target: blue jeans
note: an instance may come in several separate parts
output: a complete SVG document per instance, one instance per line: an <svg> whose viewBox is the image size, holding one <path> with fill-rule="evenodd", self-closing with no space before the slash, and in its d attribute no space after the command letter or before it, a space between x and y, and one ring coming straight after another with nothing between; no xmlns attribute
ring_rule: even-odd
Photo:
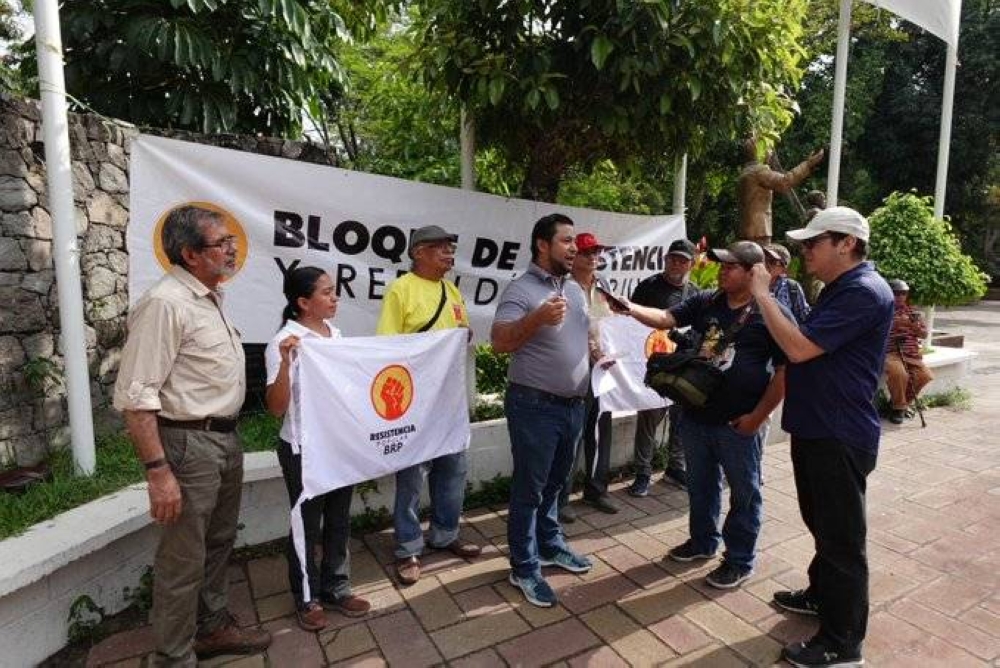
<svg viewBox="0 0 1000 668"><path fill-rule="evenodd" d="M748 436L741 435L728 425L707 425L698 423L684 416L679 423L679 436L684 447L687 467L687 487L689 498L689 526L690 536L696 548L707 553L714 552L722 539L726 549L724 556L725 561L741 569L753 569L755 557L755 548L762 521L762 498L760 484L762 447L759 433ZM721 506L722 473L730 486L730 507L720 533L718 528Z"/></svg>
<svg viewBox="0 0 1000 668"><path fill-rule="evenodd" d="M558 498L573 462L575 447L583 426L584 412L584 399L565 399L518 385L509 385L506 396L505 407L513 457L513 467L508 520L508 538L511 566L516 576L525 577L540 574L539 555L549 556L567 548L558 519Z"/></svg>
<svg viewBox="0 0 1000 668"><path fill-rule="evenodd" d="M426 477L428 481L431 511L429 543L434 547L443 547L454 541L459 536L459 524L464 498L467 468L465 451L447 455L396 472L396 487L393 519L396 544L395 557L400 558L420 555L424 546L424 537L420 526L419 509L420 494Z"/></svg>

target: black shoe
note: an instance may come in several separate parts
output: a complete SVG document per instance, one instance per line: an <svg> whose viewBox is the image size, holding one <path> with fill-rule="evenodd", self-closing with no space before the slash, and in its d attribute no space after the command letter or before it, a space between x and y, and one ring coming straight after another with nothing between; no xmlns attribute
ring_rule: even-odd
<svg viewBox="0 0 1000 668"><path fill-rule="evenodd" d="M788 590L775 592L773 596L773 600L775 604L784 609L796 613L810 615L818 615L819 609L819 605L808 592L806 589L792 591Z"/></svg>
<svg viewBox="0 0 1000 668"><path fill-rule="evenodd" d="M906 411L903 409L892 409L889 416L889 421L894 424L902 424L906 416Z"/></svg>
<svg viewBox="0 0 1000 668"><path fill-rule="evenodd" d="M632 485L628 489L628 493L630 496L639 498L648 496L649 491L649 484L650 480L648 475L637 475Z"/></svg>
<svg viewBox="0 0 1000 668"><path fill-rule="evenodd" d="M558 512L558 518L560 522L568 524L574 523L577 519L577 514L574 508L568 504L561 507Z"/></svg>
<svg viewBox="0 0 1000 668"><path fill-rule="evenodd" d="M753 569L740 568L725 561L721 565L706 576L706 582L710 585L718 589L732 589L737 587L752 576Z"/></svg>
<svg viewBox="0 0 1000 668"><path fill-rule="evenodd" d="M836 649L828 646L823 642L815 637L809 641L794 643L785 647L782 652L782 658L792 665L801 668L853 668L865 665L859 649Z"/></svg>
<svg viewBox="0 0 1000 668"><path fill-rule="evenodd" d="M583 501L587 504L606 514L615 514L619 512L619 508L611 502L607 495L602 495L597 497L590 497L584 496Z"/></svg>
<svg viewBox="0 0 1000 668"><path fill-rule="evenodd" d="M668 468L664 471L663 482L670 485L672 483L683 489L687 488L686 470L678 468Z"/></svg>
<svg viewBox="0 0 1000 668"><path fill-rule="evenodd" d="M690 539L682 544L669 550L668 557L674 561L683 562L689 562L699 560L707 560L715 557L715 551L709 552L698 549Z"/></svg>

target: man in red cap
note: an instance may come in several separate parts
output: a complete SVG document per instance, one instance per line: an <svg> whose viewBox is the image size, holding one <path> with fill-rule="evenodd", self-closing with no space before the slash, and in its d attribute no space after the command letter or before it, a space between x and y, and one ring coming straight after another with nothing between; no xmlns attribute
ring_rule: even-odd
<svg viewBox="0 0 1000 668"><path fill-rule="evenodd" d="M607 489L610 476L611 436L611 412L601 412L598 398L594 397L592 390L589 386L585 401L585 420L581 437L585 462L585 484L583 494L583 501L603 512L611 514L617 513L619 509L608 497ZM597 274L600 254L604 247L592 233L586 232L576 235L577 253L573 261L571 272L572 279L582 287L587 301L590 333L588 343L591 369L601 356L599 328L601 319L612 314L605 297L598 289L598 285L610 292L610 287L604 278ZM574 466L571 470L559 499L559 519L570 524L576 520L576 514L569 502L569 495L572 487ZM580 445L578 441L574 462L579 458Z"/></svg>

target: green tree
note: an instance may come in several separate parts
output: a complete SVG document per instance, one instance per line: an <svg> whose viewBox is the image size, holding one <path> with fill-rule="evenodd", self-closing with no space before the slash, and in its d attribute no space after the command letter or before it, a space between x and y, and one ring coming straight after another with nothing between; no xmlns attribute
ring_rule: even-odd
<svg viewBox="0 0 1000 668"><path fill-rule="evenodd" d="M961 247L949 223L933 216L932 198L894 192L886 200L885 205L870 215L871 235L871 257L876 263L880 273L888 279L902 279L910 285L913 303L929 306L950 306L969 302L984 296L989 277L976 266L971 257L962 253Z"/></svg>
<svg viewBox="0 0 1000 668"><path fill-rule="evenodd" d="M344 37L369 33L393 3L389 0L251 0L79 0L62 5L67 88L74 97L102 113L139 124L211 132L263 133L278 136L299 136L303 110L319 111L319 98L337 90L341 72L335 56L335 47Z"/></svg>
<svg viewBox="0 0 1000 668"><path fill-rule="evenodd" d="M8 0L0 0L0 89L17 93L25 93L26 83L24 73L19 66L23 49L19 44L23 37L22 31L16 20L21 7Z"/></svg>
<svg viewBox="0 0 1000 668"><path fill-rule="evenodd" d="M428 84L445 91L466 106L476 119L478 137L484 146L497 147L509 162L523 168L522 196L554 202L562 179L573 168L585 170L608 158L621 165L641 157L661 162L680 152L698 153L716 137L732 138L752 127L762 136L773 138L791 120L791 108L783 87L797 85L801 72L799 39L804 0L714 0L680 3L667 0L627 3L615 1L519 0L503 3L462 0L414 0L418 66Z"/></svg>

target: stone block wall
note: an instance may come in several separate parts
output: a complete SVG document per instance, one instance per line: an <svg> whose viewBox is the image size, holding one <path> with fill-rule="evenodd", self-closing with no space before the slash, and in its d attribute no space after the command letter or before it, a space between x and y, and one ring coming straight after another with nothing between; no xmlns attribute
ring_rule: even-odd
<svg viewBox="0 0 1000 668"><path fill-rule="evenodd" d="M58 304L52 257L52 221L49 214L40 108L37 102L18 100L0 93L0 469L12 464L31 465L42 459L52 447L68 442L65 390L62 383L63 362L59 339ZM109 404L125 334L125 318L128 308L126 231L128 222L130 142L139 132L133 127L90 114L71 114L69 124L77 231L79 242L92 399L99 417ZM239 150L322 164L330 162L326 151L314 144L269 138L226 135L209 136L158 130L144 132Z"/></svg>

